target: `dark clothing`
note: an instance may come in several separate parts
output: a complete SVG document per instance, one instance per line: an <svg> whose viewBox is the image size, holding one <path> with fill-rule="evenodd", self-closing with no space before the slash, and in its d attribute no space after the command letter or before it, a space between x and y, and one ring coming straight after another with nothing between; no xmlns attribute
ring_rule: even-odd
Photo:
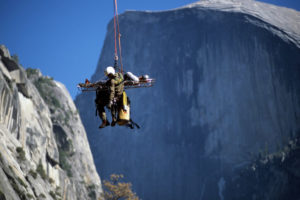
<svg viewBox="0 0 300 200"><path fill-rule="evenodd" d="M105 121L107 120L104 107L108 104L109 104L110 100L109 102L109 91L107 90L97 90L96 93L96 97L95 101L96 107L96 111L101 119L103 120L101 121Z"/></svg>
<svg viewBox="0 0 300 200"><path fill-rule="evenodd" d="M106 82L108 90L102 89L100 91L100 89L96 91L96 97L95 101L97 109L99 116L102 120L102 121L106 121L107 119L104 107L108 105L109 104L114 104L111 109L111 112L113 121L117 119L117 112L120 105L121 101L122 94L124 90L123 76L122 74L118 72L111 78Z"/></svg>

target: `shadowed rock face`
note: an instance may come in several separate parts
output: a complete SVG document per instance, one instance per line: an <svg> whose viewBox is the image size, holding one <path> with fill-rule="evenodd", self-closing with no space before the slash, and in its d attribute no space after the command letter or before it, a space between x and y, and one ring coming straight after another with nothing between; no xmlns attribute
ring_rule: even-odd
<svg viewBox="0 0 300 200"><path fill-rule="evenodd" d="M136 192L143 199L222 199L226 183L226 177L230 177L232 170L248 163L250 159L250 154L255 154L266 147L272 153L276 145L285 143L288 137L300 130L300 51L298 43L290 39L291 35L281 31L280 27L244 12L221 11L220 9L211 9L200 5L164 12L127 12L120 16L120 29L122 33L122 41L123 61L125 69L138 75L147 74L157 79L156 85L149 89L138 89L127 91L132 101L133 119L143 127L134 131L121 127L96 130L101 121L95 117L93 103L94 94L83 93L77 97L76 103L86 128L97 168L102 178L106 178L113 173L123 173L131 181ZM110 23L96 72L92 78L93 82L100 79L106 66L112 64L113 44L113 24Z"/></svg>
<svg viewBox="0 0 300 200"><path fill-rule="evenodd" d="M291 199L299 199L300 193L299 189L300 183L300 158L299 160L300 152L300 131L297 135L290 139L288 143L284 146L279 147L277 151L272 153L264 152L254 159L251 165L236 170L235 175L226 178L227 182L226 185L226 189L223 196L233 200L238 199L268 199L272 200Z"/></svg>

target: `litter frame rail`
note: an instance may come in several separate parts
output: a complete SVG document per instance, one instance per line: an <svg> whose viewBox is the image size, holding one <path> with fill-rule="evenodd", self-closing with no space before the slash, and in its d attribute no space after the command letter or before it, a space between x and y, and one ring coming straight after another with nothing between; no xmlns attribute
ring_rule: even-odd
<svg viewBox="0 0 300 200"><path fill-rule="evenodd" d="M77 86L78 89L83 92L94 91L95 91L98 89L103 90L107 90L109 89L107 85L106 84L106 80L101 80L94 83L79 83ZM138 80L140 81L125 80L124 83L124 89L143 88L151 87L154 85L155 81L155 79L152 79L148 78L150 79Z"/></svg>

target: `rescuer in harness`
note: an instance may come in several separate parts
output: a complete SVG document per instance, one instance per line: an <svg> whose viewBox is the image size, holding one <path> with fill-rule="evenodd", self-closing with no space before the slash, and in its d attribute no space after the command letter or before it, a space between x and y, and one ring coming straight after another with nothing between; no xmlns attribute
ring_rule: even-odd
<svg viewBox="0 0 300 200"><path fill-rule="evenodd" d="M124 89L124 82L123 84L124 79L122 73L114 71L119 67L117 66L118 58L116 55L115 58L114 67L110 66L107 67L104 72L108 79L106 83L108 90L97 90L96 93L96 97L95 101L97 109L96 111L98 112L99 116L102 121L102 123L99 127L99 128L103 128L110 125L115 127L115 125L117 121L117 113L119 109L122 104L122 96ZM112 123L110 124L110 123L107 119L107 118L104 107L106 106L109 110L111 110L112 119Z"/></svg>

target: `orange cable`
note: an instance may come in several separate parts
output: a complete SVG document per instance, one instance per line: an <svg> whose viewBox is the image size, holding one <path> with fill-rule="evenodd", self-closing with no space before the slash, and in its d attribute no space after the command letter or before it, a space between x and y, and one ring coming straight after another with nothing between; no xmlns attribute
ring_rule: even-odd
<svg viewBox="0 0 300 200"><path fill-rule="evenodd" d="M117 0L114 1L116 16L116 21L118 33L118 40L119 48L120 58L121 70L122 75L123 73L123 69L122 56L121 45L121 41L120 37L121 37L119 25L118 15Z"/></svg>

